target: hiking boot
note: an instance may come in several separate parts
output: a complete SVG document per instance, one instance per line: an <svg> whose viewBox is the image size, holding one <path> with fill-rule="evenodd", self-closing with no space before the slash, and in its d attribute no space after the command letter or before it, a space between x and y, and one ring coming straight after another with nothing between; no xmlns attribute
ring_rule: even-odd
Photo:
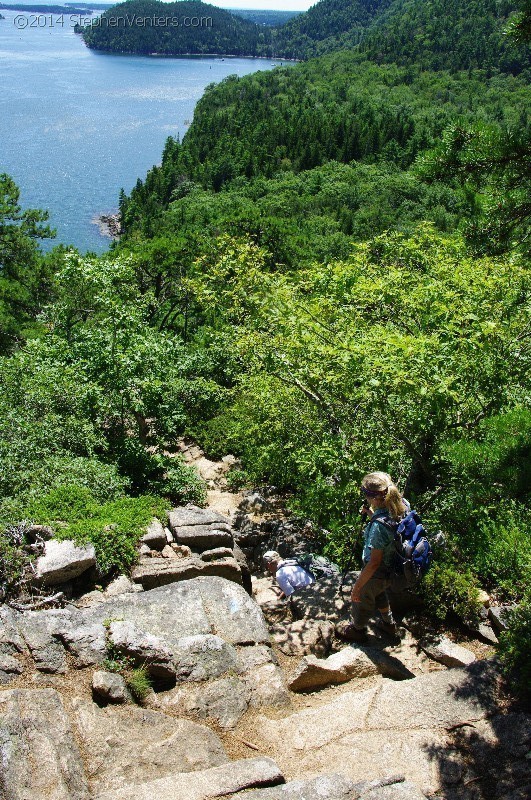
<svg viewBox="0 0 531 800"><path fill-rule="evenodd" d="M390 623L383 620L384 619L380 619L375 623L375 627L381 632L386 634L394 639L401 639L399 626L394 622Z"/></svg>
<svg viewBox="0 0 531 800"><path fill-rule="evenodd" d="M390 623L380 618L376 623L376 627L381 631L393 636L397 635L398 631L398 628L395 622Z"/></svg>
<svg viewBox="0 0 531 800"><path fill-rule="evenodd" d="M367 643L369 639L366 628L360 629L355 627L353 623L340 623L335 628L335 634L341 639L350 642Z"/></svg>

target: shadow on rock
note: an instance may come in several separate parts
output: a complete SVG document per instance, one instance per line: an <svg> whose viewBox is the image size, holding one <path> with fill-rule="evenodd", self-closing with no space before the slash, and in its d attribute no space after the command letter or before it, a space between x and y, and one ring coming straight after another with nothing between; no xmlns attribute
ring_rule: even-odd
<svg viewBox="0 0 531 800"><path fill-rule="evenodd" d="M527 800L531 795L531 765L528 757L531 746L531 716L523 711L504 708L495 694L500 681L495 661L478 661L466 669L467 677L449 690L455 698L470 701L486 714L484 719L463 722L447 728L448 738L446 744L430 747L427 752L437 764L443 789L432 797L447 800Z"/></svg>

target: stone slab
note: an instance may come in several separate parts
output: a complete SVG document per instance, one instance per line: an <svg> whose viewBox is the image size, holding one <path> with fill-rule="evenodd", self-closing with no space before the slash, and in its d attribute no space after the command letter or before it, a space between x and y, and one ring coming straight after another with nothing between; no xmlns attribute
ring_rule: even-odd
<svg viewBox="0 0 531 800"><path fill-rule="evenodd" d="M1 786L5 792L2 796L7 800L89 800L89 790L82 760L68 717L59 694L53 689L15 690L0 691L0 745L2 760Z"/></svg>
<svg viewBox="0 0 531 800"><path fill-rule="evenodd" d="M204 509L189 504L188 506L176 508L168 512L168 519L170 528L174 531L178 528L187 526L206 525L221 523L230 524L229 519L213 509Z"/></svg>
<svg viewBox="0 0 531 800"><path fill-rule="evenodd" d="M242 800L280 800L353 800L355 784L351 781L338 774L324 775L308 780L294 780L280 786L262 789L258 789L247 792Z"/></svg>
<svg viewBox="0 0 531 800"><path fill-rule="evenodd" d="M328 770L340 772L355 781L377 778L389 773L390 766L427 794L436 792L442 782L438 762L433 754L447 747L447 728L464 721L471 723L484 719L495 707L492 697L495 681L488 663L475 662L470 668L445 670L420 676L412 680L397 682L381 678L370 688L359 691L344 692L332 701L277 719L258 716L255 722L255 740L260 741L285 772L295 776L318 775L325 763Z"/></svg>
<svg viewBox="0 0 531 800"><path fill-rule="evenodd" d="M95 794L118 792L125 786L140 784L177 773L188 773L212 768L228 762L228 757L218 736L207 727L190 721L173 717L157 711L130 706L110 706L102 708L85 698L76 698L71 702L76 727L92 768L92 789Z"/></svg>
<svg viewBox="0 0 531 800"><path fill-rule="evenodd" d="M277 784L283 781L283 776L275 762L268 758L255 758L236 761L217 767L192 773L180 773L141 784L135 784L113 792L105 792L95 796L93 800L154 800L208 800L222 797L252 788Z"/></svg>
<svg viewBox="0 0 531 800"><path fill-rule="evenodd" d="M214 561L206 562L197 557L183 558L176 557L174 558L150 558L140 564L133 569L132 578L135 583L141 584L145 591L176 582L188 581L201 576L218 576L241 584L241 569L234 558L224 558Z"/></svg>
<svg viewBox="0 0 531 800"><path fill-rule="evenodd" d="M289 683L289 688L293 691L307 691L321 688L325 686L342 684L356 678L363 678L379 674L378 666L362 650L353 648L345 648L339 652L332 655L325 659L319 659L313 655L308 655L302 659Z"/></svg>
<svg viewBox="0 0 531 800"><path fill-rule="evenodd" d="M476 660L474 653L467 649L457 644L446 637L442 636L433 640L421 640L420 645L426 654L430 657L448 667L461 667L468 666Z"/></svg>
<svg viewBox="0 0 531 800"><path fill-rule="evenodd" d="M181 527L174 529L174 536L177 543L190 547L192 550L201 551L223 547L233 548L234 541L230 527L221 523L210 525L202 525Z"/></svg>

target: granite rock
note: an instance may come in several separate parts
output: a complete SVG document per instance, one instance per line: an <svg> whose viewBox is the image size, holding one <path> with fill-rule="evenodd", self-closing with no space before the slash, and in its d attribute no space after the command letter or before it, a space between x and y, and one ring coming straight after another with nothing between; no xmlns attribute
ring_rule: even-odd
<svg viewBox="0 0 531 800"><path fill-rule="evenodd" d="M229 796L251 788L278 784L283 781L282 773L273 760L262 757L236 761L193 773L182 773L174 774L145 783L128 785L117 791L105 792L94 796L94 800L151 800L155 797L159 800L207 800Z"/></svg>
<svg viewBox="0 0 531 800"><path fill-rule="evenodd" d="M93 674L92 683L92 688L94 693L103 700L110 703L122 704L127 702L129 698L129 693L124 679L121 675L104 671L97 671Z"/></svg>
<svg viewBox="0 0 531 800"><path fill-rule="evenodd" d="M419 644L426 654L431 658L443 664L448 667L460 667L467 666L476 660L474 653L467 649L455 643L446 637L442 636L431 639L423 639Z"/></svg>
<svg viewBox="0 0 531 800"><path fill-rule="evenodd" d="M0 691L0 737L2 756L1 786L8 791L7 800L89 800L90 795L83 764L70 722L60 695L53 689L17 689Z"/></svg>
<svg viewBox="0 0 531 800"><path fill-rule="evenodd" d="M149 525L146 532L141 538L141 542L153 550L160 551L166 546L167 540L164 527L158 519L154 518Z"/></svg>
<svg viewBox="0 0 531 800"><path fill-rule="evenodd" d="M60 541L52 540L46 542L44 555L37 559L35 581L44 585L51 586L65 583L79 576L95 565L96 561L94 547L90 545L79 548L70 540Z"/></svg>
<svg viewBox="0 0 531 800"><path fill-rule="evenodd" d="M132 576L134 582L142 585L143 589L148 590L178 582L188 581L201 576L218 576L241 584L241 570L234 558L225 558L210 562L206 562L197 556L192 556L188 558L179 558L176 553L174 558L148 558L133 569Z"/></svg>
<svg viewBox="0 0 531 800"><path fill-rule="evenodd" d="M228 757L218 736L208 728L188 720L178 719L160 712L131 705L107 706L103 708L85 698L75 698L72 703L75 726L91 765L97 765L97 770L93 770L92 781L94 794L119 792L124 786L141 784L147 781L168 777L175 773L192 773L228 763Z"/></svg>

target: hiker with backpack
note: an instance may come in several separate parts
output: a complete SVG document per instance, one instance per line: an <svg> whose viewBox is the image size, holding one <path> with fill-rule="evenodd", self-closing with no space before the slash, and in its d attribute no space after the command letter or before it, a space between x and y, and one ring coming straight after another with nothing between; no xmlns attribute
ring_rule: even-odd
<svg viewBox="0 0 531 800"><path fill-rule="evenodd" d="M363 568L352 589L351 597L352 605L352 618L350 622L336 625L336 634L346 641L362 643L368 641L367 624L377 609L380 616L377 626L386 633L395 636L399 633L391 611L387 591L391 584L392 566L396 551L395 538L397 526L410 510L409 504L404 499L389 475L382 472L374 472L365 476L362 481L361 490L365 498L363 512L370 518L364 529Z"/></svg>
<svg viewBox="0 0 531 800"><path fill-rule="evenodd" d="M275 551L267 551L263 557L264 566L275 578L281 590L280 597L284 597L289 598L296 590L315 583L315 577L310 571L301 566L296 559L282 559L279 553Z"/></svg>

